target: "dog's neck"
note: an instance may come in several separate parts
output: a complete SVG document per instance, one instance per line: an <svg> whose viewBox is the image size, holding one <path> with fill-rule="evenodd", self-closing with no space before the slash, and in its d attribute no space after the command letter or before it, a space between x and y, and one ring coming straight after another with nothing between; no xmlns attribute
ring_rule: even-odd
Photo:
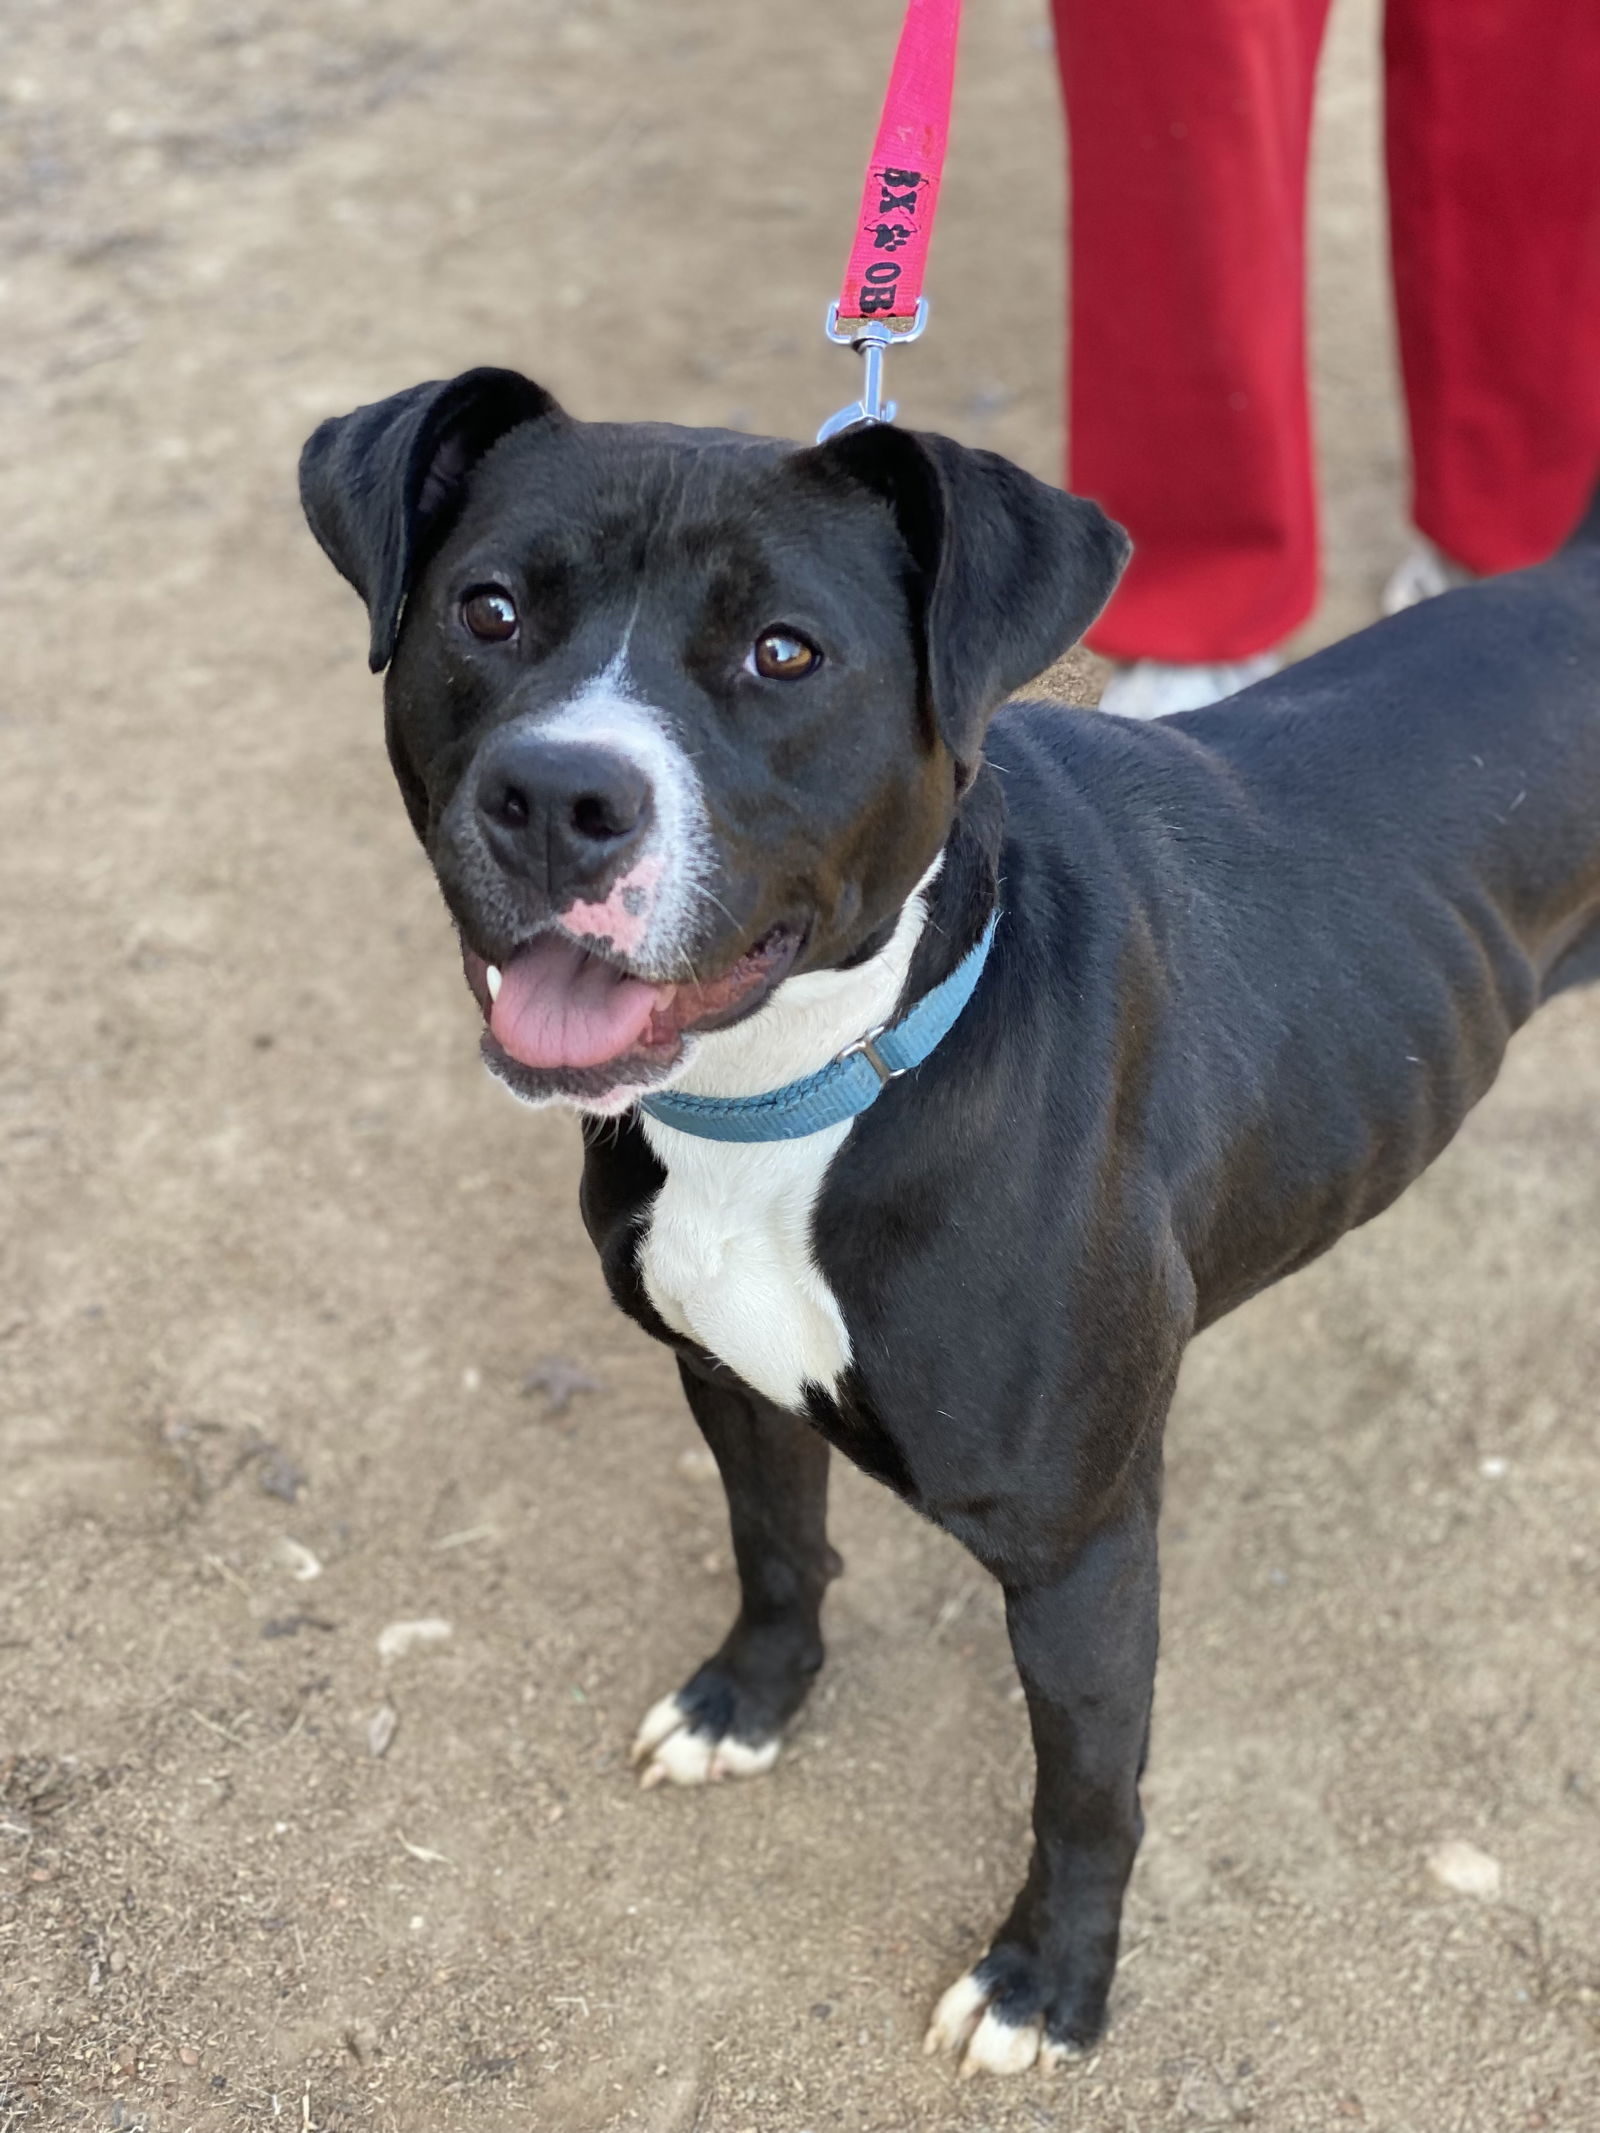
<svg viewBox="0 0 1600 2133"><path fill-rule="evenodd" d="M907 900L885 943L873 954L850 967L820 970L788 979L761 1010L735 1026L699 1037L683 1072L673 1082L674 1089L689 1094L726 1098L757 1096L817 1072L850 1045L895 1018L904 993L913 957L928 921L928 895L945 862L942 850Z"/></svg>
<svg viewBox="0 0 1600 2133"><path fill-rule="evenodd" d="M882 943L851 966L807 973L788 979L760 1011L729 1029L702 1035L673 1087L687 1094L724 1098L755 1097L817 1072L851 1045L893 1021L952 972L981 934L995 899L999 836L1003 821L997 778L982 773L963 799L949 839L917 883Z"/></svg>

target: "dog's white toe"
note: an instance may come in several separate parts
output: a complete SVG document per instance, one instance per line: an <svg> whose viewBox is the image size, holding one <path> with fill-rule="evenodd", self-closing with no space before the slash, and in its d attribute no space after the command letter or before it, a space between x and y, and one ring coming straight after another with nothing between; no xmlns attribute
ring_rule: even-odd
<svg viewBox="0 0 1600 2133"><path fill-rule="evenodd" d="M992 2006L986 2008L973 2033L960 2067L961 2078L968 2079L981 2072L1002 2075L1023 2073L1033 2066L1038 2056L1043 2024L1039 2017L1018 2025L1005 2021Z"/></svg>
<svg viewBox="0 0 1600 2133"><path fill-rule="evenodd" d="M668 1783L680 1786L698 1786L726 1779L758 1776L773 1768L782 1745L777 1735L761 1742L748 1742L695 1730L681 1698L677 1694L660 1700L645 1716L629 1753L632 1765L644 1764L639 1783L644 1790Z"/></svg>
<svg viewBox="0 0 1600 2133"><path fill-rule="evenodd" d="M987 2003L987 1994L971 1971L958 1979L942 1996L936 2007L924 2041L924 2051L930 2055L940 2051L960 2053Z"/></svg>
<svg viewBox="0 0 1600 2133"><path fill-rule="evenodd" d="M1042 2019L1036 2016L1020 2023L1009 2021L991 2004L991 1992L971 1970L958 1979L940 1998L923 2044L927 2053L947 2052L957 2057L962 2080L983 2073L1006 2075L1021 2074L1036 2064L1052 2072L1074 2055L1070 2047L1044 2039Z"/></svg>
<svg viewBox="0 0 1600 2133"><path fill-rule="evenodd" d="M717 1744L709 1774L712 1781L725 1777L744 1778L758 1776L770 1770L777 1760L781 1744L777 1735L760 1742L746 1743L727 1736Z"/></svg>
<svg viewBox="0 0 1600 2133"><path fill-rule="evenodd" d="M649 1709L639 1727L630 1751L630 1762L636 1765L685 1723L685 1713L679 1696L674 1694L662 1698Z"/></svg>

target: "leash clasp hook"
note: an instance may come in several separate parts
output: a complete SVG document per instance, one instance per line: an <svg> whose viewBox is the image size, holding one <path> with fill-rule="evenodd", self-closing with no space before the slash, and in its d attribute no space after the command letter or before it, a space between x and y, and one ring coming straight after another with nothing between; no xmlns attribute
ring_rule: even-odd
<svg viewBox="0 0 1600 2133"><path fill-rule="evenodd" d="M864 367L862 398L831 415L816 435L819 444L851 428L868 423L892 422L897 411L895 403L883 399L883 363L888 348L920 338L927 324L929 308L927 300L919 297L914 315L908 324L878 319L852 319L846 331L840 328L838 302L829 305L824 328L828 339L838 345L849 346L863 357Z"/></svg>

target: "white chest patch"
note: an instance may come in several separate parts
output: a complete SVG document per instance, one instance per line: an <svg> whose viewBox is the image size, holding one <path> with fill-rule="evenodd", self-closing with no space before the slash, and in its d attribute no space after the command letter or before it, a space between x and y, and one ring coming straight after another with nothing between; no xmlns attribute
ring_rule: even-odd
<svg viewBox="0 0 1600 2133"><path fill-rule="evenodd" d="M651 1122L644 1127L657 1157L669 1163L668 1178L651 1211L641 1262L646 1291L667 1324L709 1350L769 1399L786 1408L799 1408L807 1381L829 1389L851 1361L850 1339L840 1309L812 1256L812 1212L828 1166L852 1129L850 1120L793 1143L723 1145L693 1138Z"/></svg>
<svg viewBox="0 0 1600 2133"><path fill-rule="evenodd" d="M668 1176L648 1213L639 1259L646 1292L666 1324L704 1347L775 1404L798 1410L807 1382L831 1391L851 1361L851 1339L838 1303L814 1260L813 1211L829 1167L853 1129L853 1120L789 1142L725 1144L689 1136L641 1114L642 1129ZM854 970L818 972L790 980L747 1022L700 1039L675 1088L710 1096L755 1096L812 1073L892 1014L926 916L924 893L937 872L938 860L906 904L894 934L879 955Z"/></svg>

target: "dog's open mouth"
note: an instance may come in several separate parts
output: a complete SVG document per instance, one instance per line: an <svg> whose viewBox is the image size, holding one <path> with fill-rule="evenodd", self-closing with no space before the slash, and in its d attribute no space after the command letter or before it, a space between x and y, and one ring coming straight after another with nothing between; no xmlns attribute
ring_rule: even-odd
<svg viewBox="0 0 1600 2133"><path fill-rule="evenodd" d="M488 1026L483 1048L492 1070L527 1095L600 1095L614 1088L653 1084L679 1062L684 1036L726 1025L752 1009L787 974L800 944L800 932L784 925L771 928L722 975L703 981L663 983L646 980L558 933L540 934L497 969L463 943L463 968Z"/></svg>

